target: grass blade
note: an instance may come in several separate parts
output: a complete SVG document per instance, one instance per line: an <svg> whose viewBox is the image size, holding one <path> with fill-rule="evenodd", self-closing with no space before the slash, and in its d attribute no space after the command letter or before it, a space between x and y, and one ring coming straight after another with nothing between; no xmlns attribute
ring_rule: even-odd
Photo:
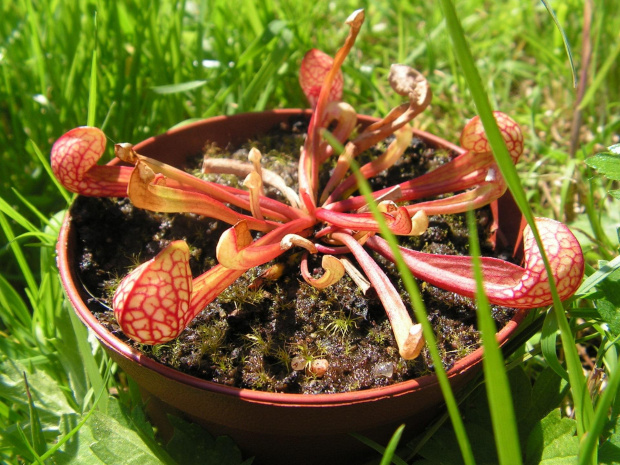
<svg viewBox="0 0 620 465"><path fill-rule="evenodd" d="M34 151L37 158L47 173L48 177L57 188L58 191L62 196L67 204L69 204L71 200L71 196L58 180L57 180L52 171L48 159L43 154L40 149L34 141L30 140L31 145Z"/></svg>
<svg viewBox="0 0 620 465"><path fill-rule="evenodd" d="M151 90L156 93L162 95L173 94L191 91L192 90L197 89L207 84L207 80L195 80L193 81L185 82L176 84L164 85L157 86L151 87Z"/></svg>
<svg viewBox="0 0 620 465"><path fill-rule="evenodd" d="M579 454L579 465L585 465L590 462L591 458L595 454L599 439L608 421L608 413L620 389L620 369L617 368L620 366L620 358L614 371L608 374L608 383L597 405L592 423L590 428L581 442Z"/></svg>
<svg viewBox="0 0 620 465"><path fill-rule="evenodd" d="M496 446L501 464L522 464L517 426L509 384L505 369L505 364L496 337L496 326L491 314L489 302L484 289L480 257L480 248L476 221L474 213L470 209L467 213L469 233L469 242L477 288L476 295L476 309L481 336L484 349L483 366Z"/></svg>
<svg viewBox="0 0 620 465"><path fill-rule="evenodd" d="M401 425L395 432L389 442L386 448L381 461L379 465L388 465L391 463L398 465L405 463L394 454L398 445L404 429L406 425Z"/></svg>
<svg viewBox="0 0 620 465"><path fill-rule="evenodd" d="M441 3L456 54L482 122L497 163L504 178L516 202L531 228L537 244L542 253L543 259L548 276L553 276L549 263L542 244L528 200L515 167L511 159L494 117L486 92L483 86L473 58L451 0L442 0ZM554 302L553 308L560 332L565 353L573 398L575 404L576 416L579 434L583 435L588 429L593 413L592 403L586 391L586 381L581 368L581 364L574 339L563 307L558 296L554 280L550 278L549 282Z"/></svg>
<svg viewBox="0 0 620 465"><path fill-rule="evenodd" d="M30 442L27 437L25 433L20 425L16 425L18 435L21 441L20 445L24 447L26 451L22 451L22 454L25 455L29 453L32 461L41 465L45 465L43 461L38 455Z"/></svg>
<svg viewBox="0 0 620 465"><path fill-rule="evenodd" d="M31 44L33 56L34 56L39 80L39 91L41 95L45 95L48 88L45 58L40 40L41 33L37 19L39 16L35 12L32 0L26 0L26 8L28 13L27 15L32 36L31 37Z"/></svg>
<svg viewBox="0 0 620 465"><path fill-rule="evenodd" d="M107 389L105 389L112 373L110 363L103 378L102 387L98 390L92 406L86 414L82 418L74 428L57 441L45 454L41 456L41 461L47 460L49 458L72 437L78 432L81 427L85 424L95 411L98 405L103 401L108 402L108 397Z"/></svg>
<svg viewBox="0 0 620 465"><path fill-rule="evenodd" d="M24 382L28 401L30 421L31 439L31 443L34 450L39 456L45 452L46 448L46 442L43 435L41 423L31 395L26 373L23 373Z"/></svg>
<svg viewBox="0 0 620 465"><path fill-rule="evenodd" d="M96 121L97 88L97 52L96 47L93 53L90 78L89 95L88 105L87 126L94 126ZM95 23L96 21L96 15L95 17Z"/></svg>
<svg viewBox="0 0 620 465"><path fill-rule="evenodd" d="M32 326L32 317L28 308L19 294L1 274L0 276L0 319L4 325L8 326L13 334L18 334L17 328L21 328L28 331Z"/></svg>
<svg viewBox="0 0 620 465"><path fill-rule="evenodd" d="M611 260L603 265L595 272L586 279L584 281L578 290L576 294L582 296L587 294L595 287L613 273L620 268L620 255Z"/></svg>
<svg viewBox="0 0 620 465"><path fill-rule="evenodd" d="M607 58L596 74L594 80L590 85L578 107L579 110L583 110L592 100L599 89L605 81L613 65L617 63L617 58L620 53L620 40L614 49L609 54Z"/></svg>
<svg viewBox="0 0 620 465"><path fill-rule="evenodd" d="M561 25L559 21L555 12L547 0L541 0L541 2L545 7L552 18L563 39L563 42L570 65L573 81L573 87L576 88L577 86L577 80L573 58L571 48L567 37L564 30Z"/></svg>
<svg viewBox="0 0 620 465"><path fill-rule="evenodd" d="M568 373L566 371L559 361L556 350L557 344L557 333L558 329L557 320L552 312L548 312L544 321L541 336L541 350L549 367L555 371L556 373L567 381L569 381Z"/></svg>
<svg viewBox="0 0 620 465"><path fill-rule="evenodd" d="M350 166L355 176L360 193L364 196L370 210L373 214L379 226L381 235L388 243L394 256L394 260L406 290L410 297L417 322L422 325L424 337L433 363L440 388L442 392L465 464L470 465L476 464L473 454L454 394L452 390L445 370L443 366L433 330L429 322L427 312L419 290L411 272L405 263L398 247L398 241L387 225L384 217L380 212L368 182L361 173L359 165L355 159L350 159ZM323 135L329 144L333 146L336 153L341 153L343 148L336 138L326 130Z"/></svg>
<svg viewBox="0 0 620 465"><path fill-rule="evenodd" d="M16 237L11 226L2 212L0 212L0 227L3 231L7 239L8 245L13 253L27 285L27 289L35 296L38 288L36 280L21 248L19 244L15 241Z"/></svg>
<svg viewBox="0 0 620 465"><path fill-rule="evenodd" d="M106 379L101 374L98 367L97 362L93 356L91 347L88 341L87 331L72 309L67 309L76 337L75 338L89 381L95 391L99 393L105 389L106 383ZM98 401L101 412L107 412L109 402L107 396L100 396Z"/></svg>
<svg viewBox="0 0 620 465"><path fill-rule="evenodd" d="M94 43L93 54L91 64L91 69L89 87L88 105L87 124L89 126L95 126L96 118L97 90L97 52L98 46L97 35L98 31L97 20L97 11L95 11L93 20L94 24Z"/></svg>
<svg viewBox="0 0 620 465"><path fill-rule="evenodd" d="M35 232L39 229L35 226L18 212L10 205L4 199L0 198L0 211L18 224L23 228L30 232Z"/></svg>
<svg viewBox="0 0 620 465"><path fill-rule="evenodd" d="M49 218L45 215L31 202L18 191L13 188L12 190L15 195L32 213L36 215L43 225L49 226L50 222ZM31 233L39 233L39 228L35 228L33 224L33 229L27 228ZM0 201L4 202L4 200L0 198Z"/></svg>
<svg viewBox="0 0 620 465"><path fill-rule="evenodd" d="M422 324L424 336L435 368L435 372L451 418L462 455L465 463L474 465L475 461L463 422L458 410L458 406L445 371L443 367L433 331L428 320L428 316L418 288L410 271L406 265L398 248L398 244L396 239L389 229L373 197L370 186L359 170L359 166L353 159L351 163L360 191L365 197L372 212L380 226L382 236L389 244L395 257L395 261L405 287L412 301L417 321Z"/></svg>
<svg viewBox="0 0 620 465"><path fill-rule="evenodd" d="M382 446L376 442L364 436L357 433L351 433L352 436L364 444L383 455L380 464L381 465L388 465L393 462L396 465L407 465L407 463L395 454L395 452L403 432L405 425L401 425L394 433L386 447Z"/></svg>

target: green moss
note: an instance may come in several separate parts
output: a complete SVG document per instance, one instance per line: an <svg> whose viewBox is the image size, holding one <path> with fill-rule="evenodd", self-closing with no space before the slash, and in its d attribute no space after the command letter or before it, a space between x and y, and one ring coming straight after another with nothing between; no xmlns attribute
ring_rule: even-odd
<svg viewBox="0 0 620 465"><path fill-rule="evenodd" d="M226 336L227 324L222 320L214 320L213 324L200 326L197 330L198 335L200 339L199 345L201 354L204 356L212 356L218 352L222 347Z"/></svg>
<svg viewBox="0 0 620 465"><path fill-rule="evenodd" d="M248 347L252 349L262 355L263 357L269 355L273 350L273 342L271 333L266 333L260 326L256 326L252 328L251 333L244 336L248 343Z"/></svg>
<svg viewBox="0 0 620 465"><path fill-rule="evenodd" d="M343 310L339 309L333 316L328 323L324 326L324 330L334 335L339 335L344 338L352 329L357 328L359 321L360 323L361 318Z"/></svg>

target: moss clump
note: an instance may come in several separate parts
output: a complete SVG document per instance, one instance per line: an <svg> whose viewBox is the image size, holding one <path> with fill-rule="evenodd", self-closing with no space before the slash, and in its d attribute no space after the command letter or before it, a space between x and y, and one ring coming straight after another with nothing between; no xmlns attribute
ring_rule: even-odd
<svg viewBox="0 0 620 465"><path fill-rule="evenodd" d="M372 289L365 295L348 276L329 288L321 290L306 284L299 273L300 253L291 250L276 260L285 271L277 281L262 279L261 275L273 262L247 272L202 311L177 340L153 347L134 345L150 357L184 372L225 385L254 389L298 393L334 393L384 386L430 373L434 370L426 349L418 360L407 362L400 358L383 306ZM80 270L80 278L92 298L88 304L101 322L118 336L122 337L111 311L111 297L120 277L139 262L149 259L172 240L183 239L190 245L192 274L197 276L215 264L214 250L221 233L230 226L189 214L163 215L135 209L126 199L100 199L79 197L72 211L80 248L76 260ZM458 359L477 348L479 344L474 305L470 299L420 283L430 320L438 339L444 365L448 368ZM303 142L306 121L294 121L257 140L226 152L207 143L206 150L211 157L225 156L245 160L250 147L255 146L261 150L265 167L280 174L291 187L296 185L298 148ZM431 217L429 230L420 237L404 238L402 245L432 253L468 254L467 229L462 215ZM435 150L415 137L403 159L394 167L371 180L375 189L401 182L451 159L455 154ZM376 261L381 264L409 307L410 303L394 265L377 256ZM487 237L491 213L484 208L477 213L480 237ZM499 329L515 313L511 309L493 308ZM240 186L235 176L208 175L208 180ZM310 256L308 269L317 276L322 272L320 257ZM316 361L327 371L311 369ZM279 193L268 191L269 197L280 198ZM489 247L484 245L482 253L491 254ZM330 174L323 172L323 183Z"/></svg>

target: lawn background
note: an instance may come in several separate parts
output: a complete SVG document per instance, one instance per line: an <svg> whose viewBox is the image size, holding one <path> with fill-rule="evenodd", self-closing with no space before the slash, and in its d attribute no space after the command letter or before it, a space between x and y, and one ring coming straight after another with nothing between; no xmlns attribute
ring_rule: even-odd
<svg viewBox="0 0 620 465"><path fill-rule="evenodd" d="M348 31L342 22L354 9L365 7L367 19L355 47L345 64L345 100L362 113L380 117L398 102L385 80L390 63L401 62L424 72L434 92L432 107L416 120L416 126L456 142L466 121L477 113L438 2L332 2L260 1L112 2L21 0L0 5L0 154L0 302L1 360L0 423L4 431L0 454L8 463L48 456L56 462L70 461L78 452L101 459L103 451L71 444L70 437L85 437L97 427L126 428L126 435L145 447L126 447L125 453L139 452L171 464L179 460L174 451L159 446L142 416L135 390L110 364L69 311L57 278L53 250L59 222L71 197L54 183L48 172L49 151L54 140L69 129L87 123L94 52L96 77L94 124L103 128L111 142L137 142L189 119L267 109L307 106L296 79L302 55L313 46L333 54ZM455 7L492 107L506 112L524 128L526 151L517 168L534 214L566 221L580 237L591 273L618 255L619 204L609 191L619 188L584 161L618 141L620 77L618 64L620 20L613 1L549 2L570 46L575 72L574 76L561 31L543 3L535 1L455 1ZM569 321L578 343L594 401L617 368L617 277L611 272L579 300L570 306ZM553 328L545 328L509 361L513 400L525 402L513 388L553 378L552 411L546 421L561 429L572 412L566 385L554 377L563 358L561 348L555 361L547 356L559 341ZM432 461L450 427L444 425L429 439L416 443L422 457ZM603 431L613 444L619 403L611 399ZM574 449L578 444L572 425L560 438ZM108 383L119 392L114 398L102 393ZM66 438L68 444L54 451L59 438ZM524 437L523 452L527 459L527 441ZM27 384L34 400L28 402Z"/></svg>

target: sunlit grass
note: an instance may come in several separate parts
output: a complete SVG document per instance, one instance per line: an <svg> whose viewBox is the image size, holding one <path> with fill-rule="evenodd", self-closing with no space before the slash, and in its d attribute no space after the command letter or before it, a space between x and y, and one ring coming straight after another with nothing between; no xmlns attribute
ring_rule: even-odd
<svg viewBox="0 0 620 465"><path fill-rule="evenodd" d="M22 0L0 4L0 238L0 361L17 361L37 379L39 369L59 386L73 412L89 412L98 397L98 409L107 410L107 398L97 396L111 381L105 378L107 362L100 349L93 351L80 324L70 318L57 277L53 248L62 213L71 198L51 179L46 159L54 140L68 129L88 123L103 126L111 142L137 142L188 119L274 108L307 106L297 82L297 70L303 54L311 47L333 52L347 32L342 23L359 4L350 0L316 2L227 0L106 2ZM533 214L567 221L579 235L591 272L599 268L599 260L613 260L618 254L619 204L606 193L614 186L585 166L582 160L619 140L620 76L618 33L620 21L611 2L578 2L550 2L572 48L578 78L587 82L582 91L575 88L562 37L542 3L508 0L504 2L458 1L453 3L490 105L510 115L523 126L527 147L516 171ZM476 107L440 7L433 2L367 2L367 21L343 69L346 77L345 98L359 113L381 116L397 102L385 79L391 62L402 62L426 73L434 95L431 108L415 121L418 126L456 143L466 120L476 114ZM592 363L609 374L611 386L618 385L616 328L601 322L600 281L576 303L568 304L568 326L563 328L564 344L573 337L593 347ZM28 438L41 457L54 439L25 430L23 438L15 427L35 420L26 403L0 393L0 424L20 446L0 450L1 459L27 449ZM556 355L560 337L549 316L524 365L533 378L547 365L563 371L564 350ZM617 414L617 403L605 392L591 420L597 433L604 433L608 408ZM596 448L596 440L589 435L584 443L588 453ZM591 14L590 35L584 36L585 14ZM577 147L571 147L571 133L579 134ZM96 86L96 96L89 101L89 90ZM583 360L572 360L573 372Z"/></svg>

